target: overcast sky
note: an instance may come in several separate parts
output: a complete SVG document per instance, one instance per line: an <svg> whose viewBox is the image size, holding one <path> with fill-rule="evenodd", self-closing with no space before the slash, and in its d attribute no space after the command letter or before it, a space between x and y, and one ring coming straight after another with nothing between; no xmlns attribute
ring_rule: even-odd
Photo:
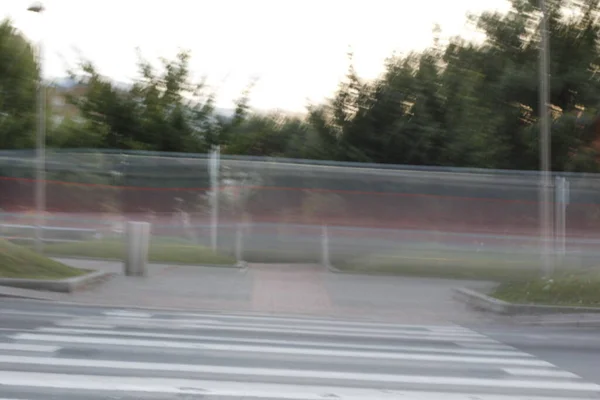
<svg viewBox="0 0 600 400"><path fill-rule="evenodd" d="M16 25L30 38L36 41L43 37L45 76L50 77L64 76L67 66L76 64L79 53L96 63L101 73L119 81L128 82L136 75L136 47L140 48L145 57L152 60L162 56L172 57L180 47L192 51L191 67L195 77L207 76L214 87L218 87L219 105L227 108L253 76L259 79L252 95L252 105L260 109L277 108L301 112L309 100L318 101L331 94L348 68L347 53L352 47L357 70L364 77L374 77L381 73L384 59L394 51L401 53L431 45L434 23L441 26L443 36L472 35L465 27L467 11L476 13L491 9L507 10L506 0L182 0L47 0L43 2L46 11L40 15L25 11L32 2L25 0L1 0L0 15L11 17Z"/></svg>

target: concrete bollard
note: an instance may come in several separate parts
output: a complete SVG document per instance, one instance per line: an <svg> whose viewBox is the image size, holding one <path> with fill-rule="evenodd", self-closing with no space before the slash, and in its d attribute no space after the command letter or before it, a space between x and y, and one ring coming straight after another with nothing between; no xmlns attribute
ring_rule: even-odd
<svg viewBox="0 0 600 400"><path fill-rule="evenodd" d="M147 268L150 233L151 224L147 222L128 221L126 229L126 259L124 260L125 276L145 276Z"/></svg>
<svg viewBox="0 0 600 400"><path fill-rule="evenodd" d="M330 266L329 241L329 239L328 230L326 225L322 225L321 230L322 230L321 239L321 251L322 265L326 267Z"/></svg>
<svg viewBox="0 0 600 400"><path fill-rule="evenodd" d="M236 225L235 240L235 250L236 260L238 263L243 262L243 257L244 249L243 244L244 240L243 238L244 234L243 229L244 231L244 225L241 223L237 223Z"/></svg>

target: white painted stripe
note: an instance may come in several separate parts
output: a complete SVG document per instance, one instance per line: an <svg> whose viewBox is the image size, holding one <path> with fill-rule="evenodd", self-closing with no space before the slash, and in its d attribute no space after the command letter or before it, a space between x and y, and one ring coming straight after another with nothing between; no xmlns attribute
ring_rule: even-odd
<svg viewBox="0 0 600 400"><path fill-rule="evenodd" d="M512 346L508 345L502 343L497 341L494 341L489 343L456 343L458 346L466 348L477 349L484 349L505 350L515 350L516 348Z"/></svg>
<svg viewBox="0 0 600 400"><path fill-rule="evenodd" d="M235 321L236 320L262 321L283 322L295 323L300 325L311 324L320 325L329 330L333 326L362 327L371 329L375 328L400 329L425 329L437 332L457 332L473 333L474 331L454 324L444 325L421 325L401 324L364 321L350 321L330 319L295 318L259 315L242 315L209 313L205 314L199 313L166 313L161 311L151 313L126 310L109 310L102 313L106 315L122 315L142 317L155 316L167 316L190 317L195 318L199 323L206 319L211 320L215 323L221 323L222 319ZM46 317L77 318L84 317L80 314L39 311L28 311L12 309L0 310L0 314L28 315Z"/></svg>
<svg viewBox="0 0 600 400"><path fill-rule="evenodd" d="M144 318L150 318L154 315L150 313L135 312L133 311L123 310L114 310L110 311L106 311L102 313L105 315L110 316L123 316L127 317Z"/></svg>
<svg viewBox="0 0 600 400"><path fill-rule="evenodd" d="M24 311L7 309L5 310L0 310L0 314L17 315L30 316L53 317L68 318L72 318L76 317L76 315L64 313L41 312Z"/></svg>
<svg viewBox="0 0 600 400"><path fill-rule="evenodd" d="M30 344L10 343L0 343L0 350L13 351L19 351L42 352L51 352L49 353L55 352L61 349L61 346L41 345Z"/></svg>
<svg viewBox="0 0 600 400"><path fill-rule="evenodd" d="M130 321L124 320L122 321L112 318L106 321L108 329L113 329L117 326L123 327L142 328L154 328L172 330L215 330L245 332L282 333L287 333L311 335L362 338L366 336L372 338L384 338L409 339L427 341L464 342L470 342L494 344L498 342L486 337L441 336L424 332L417 334L387 334L348 332L326 331L318 331L302 329L287 329L251 328L232 326L223 326L219 325L215 326L190 324L178 324L173 321L165 322L155 322L151 320ZM72 327L81 327L88 323L85 321L58 321L54 325Z"/></svg>
<svg viewBox="0 0 600 400"><path fill-rule="evenodd" d="M438 330L430 328L420 328L421 330L406 328L383 329L344 327L320 326L307 326L300 324L296 325L286 324L275 324L253 323L233 324L229 323L225 326L261 327L277 328L286 329L296 329L301 328L319 331L326 331L328 332L334 330L338 332L358 332L367 334L374 333L393 334L397 333L402 334L426 335L434 334L438 336L442 336L446 335L451 336L480 337L485 337L484 335L471 331L454 331Z"/></svg>
<svg viewBox="0 0 600 400"><path fill-rule="evenodd" d="M283 378L304 378L316 380L329 379L333 380L394 383L433 385L510 388L572 390L577 391L600 391L600 385L592 383L568 381L551 381L508 379L497 379L437 376L377 374L331 371L302 370L238 367L230 367L210 365L202 365L136 362L126 361L78 359L31 357L24 357L0 355L0 363L18 364L42 366L64 366L80 368L106 368L118 370L134 370L184 372ZM5 377L7 372L3 371L0 377ZM147 382L152 382L156 378L148 378Z"/></svg>
<svg viewBox="0 0 600 400"><path fill-rule="evenodd" d="M324 325L305 324L300 322L295 324L269 323L268 324L261 322L256 323L252 322L246 322L218 321L225 326L256 327L267 327L273 329L277 328L284 329L296 329L300 328L309 330L322 331L352 332L369 333L380 333L384 334L397 333L413 334L417 335L422 334L429 334L434 333L438 335L469 336L481 337L484 336L474 331L460 330L455 330L437 329L429 327L421 327L401 326L390 328L382 328L365 325L361 327L334 325L322 324ZM198 322L203 323L203 320L191 319L163 319L164 322L171 321L186 324L188 323L193 324Z"/></svg>
<svg viewBox="0 0 600 400"><path fill-rule="evenodd" d="M147 325L154 326L173 325L177 326L186 325L216 325L215 328L234 329L255 328L280 329L286 331L302 329L318 332L339 332L360 333L369 335L374 334L399 334L419 336L425 335L432 336L487 338L487 337L475 332L434 331L426 330L394 329L362 329L347 327L317 326L311 326L307 327L300 325L255 324L249 323L238 324L224 323L214 320L177 319L141 318L130 317L123 315L121 316L93 317L78 319L81 321L96 323L106 323L114 325L126 324Z"/></svg>
<svg viewBox="0 0 600 400"><path fill-rule="evenodd" d="M306 348L235 345L228 345L201 343L181 342L119 338L112 338L34 334L23 333L11 336L16 340L23 340L91 344L166 348L193 349L212 351L247 352L307 356L367 358L398 360L444 362L531 366L554 366L548 362L532 358L521 359L512 357L506 358L480 357L427 354L362 351L337 350Z"/></svg>
<svg viewBox="0 0 600 400"><path fill-rule="evenodd" d="M520 368L502 368L506 373L517 376L545 377L564 378L580 378L579 376L573 373L567 371L555 369L542 369Z"/></svg>
<svg viewBox="0 0 600 400"><path fill-rule="evenodd" d="M33 329L26 329L28 328L23 329L15 328L0 328L0 331L20 332L32 330Z"/></svg>
<svg viewBox="0 0 600 400"><path fill-rule="evenodd" d="M102 313L108 315L128 314L141 317L152 316L173 316L197 318L211 320L215 323L222 323L221 319L234 321L238 320L284 322L293 323L301 325L311 324L320 325L325 328L329 329L333 326L362 327L371 329L375 328L394 329L425 329L434 332L457 332L475 333L471 330L454 324L442 325L425 325L405 324L387 323L372 321L353 321L324 318L320 319L296 317L283 317L263 315L244 315L209 313L191 313L167 312L161 311L149 313L140 311L128 310L109 310ZM48 317L77 318L81 318L85 316L79 314L39 311L27 311L12 309L0 310L0 314L26 315Z"/></svg>
<svg viewBox="0 0 600 400"><path fill-rule="evenodd" d="M92 323L83 321L79 321L76 320L72 321L59 321L54 323L55 325L62 326L71 326L85 328L111 329L115 329L118 327L115 325L104 324L98 323Z"/></svg>
<svg viewBox="0 0 600 400"><path fill-rule="evenodd" d="M532 357L531 355L512 348L509 350L486 350L462 348L429 347L413 346L394 346L372 345L353 343L344 344L332 342L306 341L300 341L269 339L239 338L234 337L228 338L224 338L220 336L206 336L162 333L131 331L79 329L46 327L40 327L35 330L38 332L67 334L101 335L135 337L148 338L204 340L216 342L243 343L274 345L305 346L336 348L362 350L387 351L401 351L435 353L460 354L491 356L516 357Z"/></svg>
<svg viewBox="0 0 600 400"><path fill-rule="evenodd" d="M108 391L191 395L292 400L321 400L328 398L350 400L392 400L396 399L417 400L470 400L474 399L485 400L557 400L557 397L525 396L494 394L392 390L306 385L279 384L189 379L122 377L114 376L80 375L9 371L3 371L0 375L0 385L16 387L31 387L73 390ZM575 398L560 397L561 400L581 400L581 397Z"/></svg>
<svg viewBox="0 0 600 400"><path fill-rule="evenodd" d="M239 320L263 321L288 322L300 324L315 324L325 326L339 325L344 326L369 327L390 328L390 329L401 328L428 329L442 331L453 331L474 332L471 330L454 324L444 325L425 325L403 324L388 323L364 321L348 321L332 319L291 318L272 316L233 315L229 314L225 315L217 314L189 313L155 313L154 316L170 316L198 318L209 318Z"/></svg>

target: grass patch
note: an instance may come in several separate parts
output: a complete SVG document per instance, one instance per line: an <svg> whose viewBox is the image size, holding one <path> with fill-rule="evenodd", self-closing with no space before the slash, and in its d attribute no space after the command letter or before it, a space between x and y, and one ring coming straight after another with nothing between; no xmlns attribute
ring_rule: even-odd
<svg viewBox="0 0 600 400"><path fill-rule="evenodd" d="M372 254L367 256L333 263L337 268L343 271L365 273L381 273L408 276L430 277L460 279L469 279L499 281L527 281L539 277L539 258L527 255L493 254L475 254L468 252L414 252L408 251L401 254Z"/></svg>
<svg viewBox="0 0 600 400"><path fill-rule="evenodd" d="M0 240L0 277L5 278L45 279L63 279L82 275L89 272L84 270L71 267L42 256L27 248L13 244L5 240Z"/></svg>
<svg viewBox="0 0 600 400"><path fill-rule="evenodd" d="M252 263L293 263L312 264L321 262L320 256L317 252L298 249L262 250L249 249L244 251L243 256L244 261Z"/></svg>
<svg viewBox="0 0 600 400"><path fill-rule="evenodd" d="M151 240L148 257L150 262L163 263L176 263L196 265L208 264L219 265L232 265L236 263L235 258L214 252L210 249L202 246L186 244L176 242ZM110 240L96 240L83 242L61 243L48 244L44 247L46 253L55 256L85 257L103 259L124 259L126 248L124 241L115 239Z"/></svg>
<svg viewBox="0 0 600 400"><path fill-rule="evenodd" d="M492 296L511 303L526 304L534 304L568 306L577 306L600 307L600 272L596 271L592 272L583 272L566 274L562 274L549 279L539 279L523 282L508 282L500 284Z"/></svg>

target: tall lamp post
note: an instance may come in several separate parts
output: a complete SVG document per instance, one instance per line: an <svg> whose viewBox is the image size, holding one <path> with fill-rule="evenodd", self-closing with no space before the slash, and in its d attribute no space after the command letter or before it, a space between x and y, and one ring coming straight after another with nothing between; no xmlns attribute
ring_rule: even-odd
<svg viewBox="0 0 600 400"><path fill-rule="evenodd" d="M45 89L43 79L43 54L42 37L40 37L37 50L37 58L39 71L38 86L38 105L38 121L36 139L36 175L35 192L36 214L36 226L35 243L36 251L43 252L43 228L45 224L45 219L44 215L45 211L45 159L46 111L45 113L46 106ZM27 10L41 15L45 9L41 2L34 2Z"/></svg>
<svg viewBox="0 0 600 400"><path fill-rule="evenodd" d="M551 141L550 134L550 105L549 82L549 55L550 51L549 47L548 30L545 0L539 0L539 4L541 13L540 34L540 52L539 69L540 89L539 93L540 119L540 170L541 174L540 197L540 230L542 241L541 253L543 265L543 272L546 277L550 276L553 272L554 267L553 258L553 238L552 219L551 196L551 170L550 161L551 157L550 146Z"/></svg>

